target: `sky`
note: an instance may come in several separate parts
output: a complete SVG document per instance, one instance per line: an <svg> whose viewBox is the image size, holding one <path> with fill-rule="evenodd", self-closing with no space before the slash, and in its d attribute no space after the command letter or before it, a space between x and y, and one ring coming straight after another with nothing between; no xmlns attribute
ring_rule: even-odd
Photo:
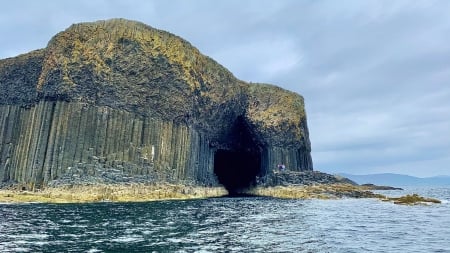
<svg viewBox="0 0 450 253"><path fill-rule="evenodd" d="M230 70L239 79L252 82L271 83L301 94L305 99L314 169L330 173L372 174L377 173L397 173L423 177L450 174L450 1L378 0L313 1L309 0L172 0L168 1L130 0L32 1L16 0L2 2L0 13L0 59L11 57L36 49L44 48L52 36L74 23L116 18L123 18L140 21L153 27L171 32L189 41L204 54L211 57Z"/></svg>

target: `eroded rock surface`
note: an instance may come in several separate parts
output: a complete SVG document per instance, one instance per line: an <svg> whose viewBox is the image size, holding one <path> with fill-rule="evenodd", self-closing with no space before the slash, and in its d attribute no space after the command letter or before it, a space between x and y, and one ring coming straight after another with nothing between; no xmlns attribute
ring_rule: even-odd
<svg viewBox="0 0 450 253"><path fill-rule="evenodd" d="M203 55L188 42L174 35L137 22L120 19L76 24L52 38L46 48L0 61L0 181L15 182L30 188L44 187L54 180L70 178L75 173L91 178L112 171L128 177L147 178L158 181L183 182L206 185L225 184L245 173L245 180L234 185L241 187L255 183L257 177L270 176L277 164L283 163L292 171L312 170L309 137L303 98L299 95L272 85L246 83L237 79L227 70L209 57ZM218 174L232 179L218 178Z"/></svg>

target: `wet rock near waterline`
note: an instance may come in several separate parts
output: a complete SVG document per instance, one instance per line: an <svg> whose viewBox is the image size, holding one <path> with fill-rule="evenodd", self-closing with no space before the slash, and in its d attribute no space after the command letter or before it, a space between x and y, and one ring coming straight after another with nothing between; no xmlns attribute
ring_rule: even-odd
<svg viewBox="0 0 450 253"><path fill-rule="evenodd" d="M258 186L248 190L248 193L259 196L267 196L280 198L297 199L329 199L352 198L385 198L385 196L366 190L356 185L340 183L326 184L319 184L314 184L308 185L266 186Z"/></svg>
<svg viewBox="0 0 450 253"><path fill-rule="evenodd" d="M417 194L413 194L409 195L409 194L404 196L398 197L386 197L382 200L385 201L390 201L394 203L394 204L405 205L420 205L435 204L439 204L442 202L441 201L437 199L424 197Z"/></svg>
<svg viewBox="0 0 450 253"><path fill-rule="evenodd" d="M0 189L0 203L57 203L81 203L104 202L144 202L156 200L178 200L193 199L213 197L220 197L226 195L226 190L222 187L205 187L188 185L160 183L148 184L133 183L121 184L108 184L96 183L98 184L72 185L62 185L55 187L48 187L34 191L30 191L19 189Z"/></svg>
<svg viewBox="0 0 450 253"><path fill-rule="evenodd" d="M333 184L345 184L356 185L358 184L347 178L342 177L329 174L318 171L300 171L302 172L286 170L285 171L275 170L271 174L264 177L258 179L257 185L266 186L274 186L279 185L283 186L298 185Z"/></svg>

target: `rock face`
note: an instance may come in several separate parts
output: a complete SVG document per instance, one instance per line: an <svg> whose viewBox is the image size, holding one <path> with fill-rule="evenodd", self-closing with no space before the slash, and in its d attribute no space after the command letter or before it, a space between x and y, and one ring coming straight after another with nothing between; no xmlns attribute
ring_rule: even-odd
<svg viewBox="0 0 450 253"><path fill-rule="evenodd" d="M297 94L271 85L245 83L235 78L230 72L213 60L203 55L186 41L172 34L152 28L142 23L120 19L76 24L52 38L46 48L0 61L0 180L4 182L16 182L28 188L46 187L51 182L75 174L96 177L112 171L120 172L122 177L174 182L189 182L205 185L223 184L230 190L246 187L254 183L256 177L269 176L278 163L284 163L289 170L298 171L313 170L303 97Z"/></svg>
<svg viewBox="0 0 450 253"><path fill-rule="evenodd" d="M298 186L315 185L319 185L344 184L357 186L358 184L350 180L350 179L325 173L322 172L309 170L310 171L289 171L275 171L266 178L258 178L258 184L262 186ZM371 190L368 187L367 190Z"/></svg>

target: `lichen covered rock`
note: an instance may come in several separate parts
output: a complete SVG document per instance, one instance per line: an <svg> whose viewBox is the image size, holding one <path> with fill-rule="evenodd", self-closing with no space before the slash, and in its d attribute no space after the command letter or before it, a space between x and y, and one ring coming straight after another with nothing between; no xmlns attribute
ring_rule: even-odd
<svg viewBox="0 0 450 253"><path fill-rule="evenodd" d="M234 185L248 185L254 183L258 176L268 176L277 163L285 163L288 169L296 171L312 170L309 138L303 99L300 95L271 85L246 83L237 79L227 70L209 57L203 55L188 42L174 35L137 22L120 19L76 24L52 38L46 48L13 58L0 61L0 180L17 182L31 188L45 186L51 181L70 175L74 170L91 178L100 175L105 171L121 171L123 175L160 181L186 181L209 185L229 182L216 176L235 173L233 180L243 174L244 181Z"/></svg>

